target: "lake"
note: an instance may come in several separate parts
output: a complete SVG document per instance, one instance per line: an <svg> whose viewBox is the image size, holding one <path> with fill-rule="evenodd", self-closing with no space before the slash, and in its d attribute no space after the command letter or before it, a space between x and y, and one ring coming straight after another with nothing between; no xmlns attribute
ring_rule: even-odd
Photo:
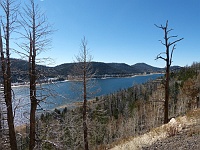
<svg viewBox="0 0 200 150"><path fill-rule="evenodd" d="M70 106L73 102L82 101L80 98L81 90L80 92L76 86L75 82L70 81L66 81L64 82L60 82L49 84L44 84L40 86L37 87L37 89L43 89L38 91L38 99L44 98L44 102L41 102L39 106L38 107L38 111L50 111L56 108L60 108L64 106ZM134 85L135 84L139 84L144 83L150 80L153 80L159 77L163 76L163 74L151 74L147 75L144 75L131 77L121 78L114 78L96 79L92 80L95 81L94 87L92 87L92 90L95 91L90 97L89 99L95 98L95 97L109 94L115 92L119 91L119 90L128 88ZM14 95L14 105L18 107L17 108L15 117L15 121L16 125L26 123L29 116L30 103L29 101L29 87L27 86L21 86L19 87L13 87Z"/></svg>

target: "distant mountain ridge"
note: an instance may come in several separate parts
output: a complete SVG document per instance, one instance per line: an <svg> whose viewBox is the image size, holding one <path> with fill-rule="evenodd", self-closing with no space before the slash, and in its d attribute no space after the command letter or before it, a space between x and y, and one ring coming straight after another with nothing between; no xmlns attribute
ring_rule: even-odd
<svg viewBox="0 0 200 150"><path fill-rule="evenodd" d="M161 73L165 71L165 68L162 68L154 67L145 63L137 63L133 65L129 65L124 63L113 63L95 62L91 62L93 69L93 73L96 69L97 73L97 75L103 75L108 74L106 75L111 75L122 74L120 75L127 74L133 74L150 73ZM76 63L66 63L54 67L55 70L61 75L65 75L70 74L70 72L73 67L73 65ZM179 66L171 66L171 70L176 70L182 68Z"/></svg>
<svg viewBox="0 0 200 150"><path fill-rule="evenodd" d="M163 72L164 70L163 68L159 68L148 65L144 63L140 63L133 65L132 66L124 63L112 63L94 62L90 62L92 63L93 71L97 71L97 75L106 75L104 74L110 75L114 75L121 74L119 75L130 74L137 74L147 72L151 73L156 72ZM73 67L74 63L66 63L54 67L55 70L61 75L65 75L70 74L70 71Z"/></svg>
<svg viewBox="0 0 200 150"><path fill-rule="evenodd" d="M132 67L138 70L141 70L139 71L143 73L146 72L151 72L149 73L156 72L160 72L164 71L164 68L162 68L154 67L145 63L135 63L137 64L132 65Z"/></svg>
<svg viewBox="0 0 200 150"><path fill-rule="evenodd" d="M91 62L93 68L93 72L97 71L96 75L98 76L109 75L129 75L145 73L160 73L165 71L165 68L160 68L149 65L145 63L137 63L133 65L129 65L124 63L113 63L95 62ZM63 63L65 64L58 65L54 67L50 67L41 65L37 65L37 70L39 70L41 74L45 76L46 77L51 78L59 76L66 77L70 74L72 70L75 63ZM28 62L24 60L18 59L11 59L11 67L13 71L12 76L13 74L13 79L16 83L18 80L18 78L22 79L26 77L27 79L28 75L28 72L27 74L28 68ZM178 66L172 66L171 69L172 70L180 69L182 67Z"/></svg>

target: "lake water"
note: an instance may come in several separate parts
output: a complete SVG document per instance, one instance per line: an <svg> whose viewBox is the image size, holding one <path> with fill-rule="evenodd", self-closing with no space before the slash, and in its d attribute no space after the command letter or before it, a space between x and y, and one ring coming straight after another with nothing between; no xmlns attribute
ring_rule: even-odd
<svg viewBox="0 0 200 150"><path fill-rule="evenodd" d="M40 89L42 88L43 89L37 93L39 98L40 99L44 97L45 101L40 103L38 107L38 111L50 111L56 108L60 108L64 106L69 106L74 102L81 101L80 97L81 91L78 90L74 85L75 82L69 81L65 81L67 82L60 82L53 84L45 84L36 88ZM91 88L96 92L90 97L91 99L97 96L105 95L108 94L119 91L119 90L128 88L134 85L135 84L139 84L144 83L150 80L153 80L161 76L163 76L163 74L152 74L143 76L138 76L123 78L113 78L99 79L95 79L95 87ZM15 123L18 124L16 125L25 123L29 117L30 102L29 101L29 90L27 86L23 86L19 87L13 87L13 90L15 94L14 98L15 100L13 105L17 106L15 118Z"/></svg>

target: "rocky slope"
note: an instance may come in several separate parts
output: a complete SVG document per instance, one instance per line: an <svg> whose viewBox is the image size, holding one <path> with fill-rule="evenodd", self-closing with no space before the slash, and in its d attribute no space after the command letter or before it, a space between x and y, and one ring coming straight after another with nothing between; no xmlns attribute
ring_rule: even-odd
<svg viewBox="0 0 200 150"><path fill-rule="evenodd" d="M200 148L200 109L196 109L186 114L185 116L171 119L169 123L160 127L156 128L151 131L150 132L138 137L134 137L122 142L110 149L115 150L161 150L159 149L165 150L169 150L167 149L174 150L172 149L180 150L184 149L188 150L190 149L195 150L199 150Z"/></svg>

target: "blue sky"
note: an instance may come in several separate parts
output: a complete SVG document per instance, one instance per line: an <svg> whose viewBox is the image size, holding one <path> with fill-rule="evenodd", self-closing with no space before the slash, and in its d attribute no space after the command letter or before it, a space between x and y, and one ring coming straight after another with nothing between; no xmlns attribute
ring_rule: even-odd
<svg viewBox="0 0 200 150"><path fill-rule="evenodd" d="M154 24L161 25L166 23L166 20L169 20L169 27L174 29L171 33L171 35L176 35L185 39L177 44L172 65L179 65L181 66L190 65L195 61L200 62L200 50L199 46L200 42L200 0L37 0L42 10L45 11L47 17L50 24L53 24L53 28L57 30L52 36L52 49L40 55L42 56L54 58L55 64L56 65L67 62L73 62L74 58L79 52L81 39L85 36L88 42L88 48L90 49L90 53L93 57L93 61L104 62L114 62L125 63L131 65L137 63L142 62L159 67L164 67L166 63L162 60L155 60L156 56L161 52L165 51L164 47L158 40L163 39L163 31L155 27Z"/></svg>

